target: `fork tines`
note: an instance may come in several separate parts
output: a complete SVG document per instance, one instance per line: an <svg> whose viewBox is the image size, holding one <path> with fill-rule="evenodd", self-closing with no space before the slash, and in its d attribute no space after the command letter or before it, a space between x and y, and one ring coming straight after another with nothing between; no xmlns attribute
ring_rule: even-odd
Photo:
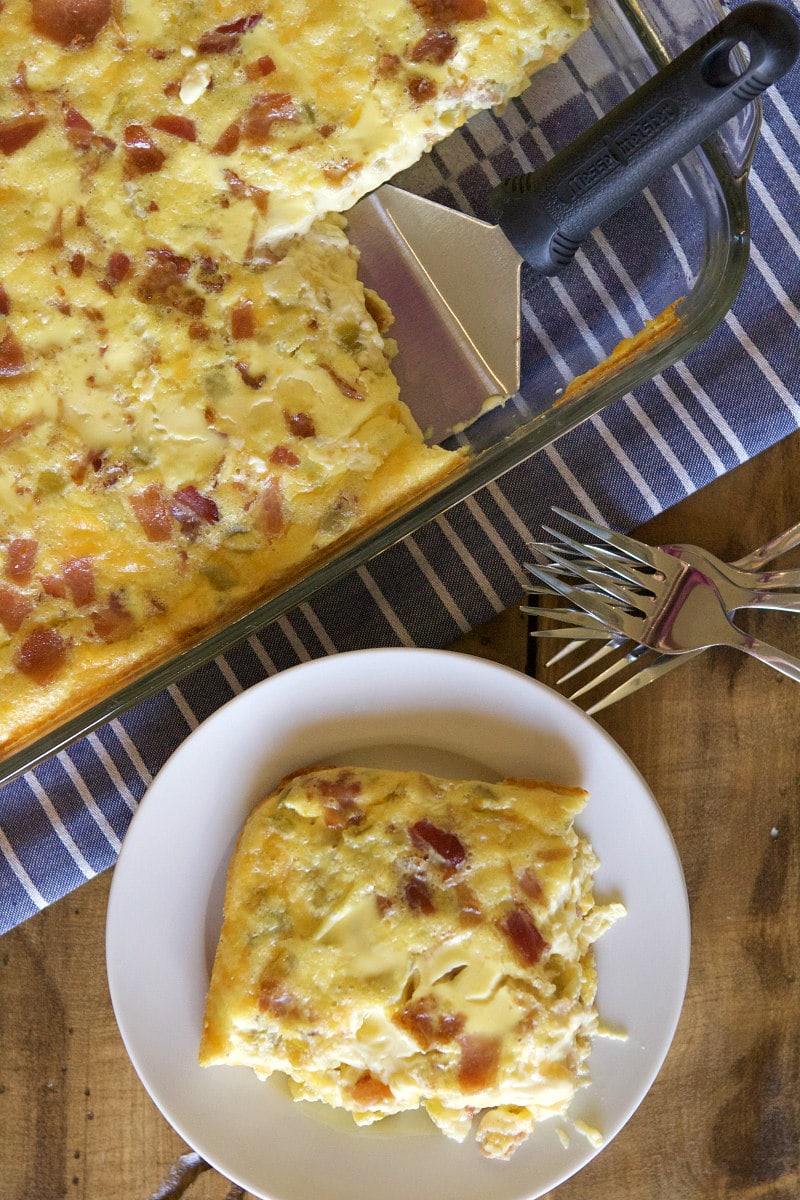
<svg viewBox="0 0 800 1200"><path fill-rule="evenodd" d="M592 544L583 543L553 527L542 526L552 541L534 543L530 548L534 561L523 564L536 581L528 590L559 597L569 605L523 608L524 612L560 623L560 627L530 630L533 637L569 639L566 646L546 661L549 667L592 642L604 641L604 645L585 655L557 680L559 686L577 677L614 655L613 659L568 695L574 700L615 679L628 668L629 675L585 710L592 715L645 685L678 664L678 660L640 644L636 636L656 586L677 566L674 559L659 548L646 545L555 507L553 512L577 525L593 539Z"/></svg>

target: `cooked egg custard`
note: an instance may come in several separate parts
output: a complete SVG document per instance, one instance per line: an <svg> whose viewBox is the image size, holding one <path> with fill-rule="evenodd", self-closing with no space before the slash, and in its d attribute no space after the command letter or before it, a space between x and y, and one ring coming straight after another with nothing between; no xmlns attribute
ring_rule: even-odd
<svg viewBox="0 0 800 1200"><path fill-rule="evenodd" d="M0 245L5 313L0 319L0 505L0 751L9 750L124 679L272 593L335 544L451 472L460 456L426 446L407 408L400 403L383 333L388 314L357 280L357 260L337 216L320 220L304 238L291 239L275 252L266 271L206 256L182 257L129 226L124 250L73 211L63 217L59 247L31 244L16 256Z"/></svg>
<svg viewBox="0 0 800 1200"><path fill-rule="evenodd" d="M474 111L520 89L529 70L561 52L585 25L585 15L553 0L302 0L255 6L230 0L0 0L0 755L6 756L309 571L331 547L429 491L465 459L427 446L391 375L390 313L361 283L339 211L403 166Z"/></svg>
<svg viewBox="0 0 800 1200"><path fill-rule="evenodd" d="M284 781L248 818L230 865L222 927L208 997L199 1061L204 1065L246 1065L266 1080L274 1071L285 1073L296 1099L320 1101L349 1111L360 1125L421 1106L448 1136L463 1141L477 1116L476 1138L485 1156L506 1159L542 1119L565 1113L577 1089L587 1079L587 1059L597 1024L593 943L623 911L619 904L597 905L593 896L594 852L572 825L588 798L584 791L521 779L489 784L378 769L332 768L303 772Z"/></svg>
<svg viewBox="0 0 800 1200"><path fill-rule="evenodd" d="M108 221L127 211L147 215L150 236L182 254L201 251L241 258L253 243L306 231L317 216L347 209L361 196L412 163L477 110L496 105L523 90L531 73L563 53L588 22L584 0L285 0L271 4L248 0L4 0L0 17L0 153L8 154L30 141L61 142L63 154L78 149L82 171ZM65 200L58 177L41 182L52 206Z"/></svg>

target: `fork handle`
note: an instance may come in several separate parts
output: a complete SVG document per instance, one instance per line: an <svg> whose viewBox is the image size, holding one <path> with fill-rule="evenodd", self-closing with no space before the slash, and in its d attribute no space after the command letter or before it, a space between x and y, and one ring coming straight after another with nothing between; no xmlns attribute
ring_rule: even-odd
<svg viewBox="0 0 800 1200"><path fill-rule="evenodd" d="M771 561L800 544L800 522L798 522L784 532L774 536L762 545L737 560L733 565L745 569L757 571L766 563Z"/></svg>
<svg viewBox="0 0 800 1200"><path fill-rule="evenodd" d="M775 610L794 612L800 612L800 596L796 593L783 593L777 590L769 590L773 587L777 588L781 585L760 582L759 589L746 603L739 607Z"/></svg>
<svg viewBox="0 0 800 1200"><path fill-rule="evenodd" d="M698 145L784 74L794 63L800 49L800 31L794 17L781 5L757 0L739 7L537 171L509 178L495 188L490 197L497 210L500 227L518 252L542 275L552 275L568 265L588 234ZM731 54L740 43L746 48L750 59L740 72L731 65Z"/></svg>
<svg viewBox="0 0 800 1200"><path fill-rule="evenodd" d="M788 677L800 682L800 659L786 653L758 639L742 634L742 640L736 643L736 647Z"/></svg>

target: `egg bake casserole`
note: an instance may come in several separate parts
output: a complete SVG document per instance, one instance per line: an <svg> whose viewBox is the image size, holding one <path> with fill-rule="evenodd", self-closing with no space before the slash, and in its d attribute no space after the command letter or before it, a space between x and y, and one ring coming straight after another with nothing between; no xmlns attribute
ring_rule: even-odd
<svg viewBox="0 0 800 1200"><path fill-rule="evenodd" d="M200 1055L200 1064L250 1066L261 1078L284 1072L294 1097L346 1109L360 1125L421 1106L444 1133L461 1142L473 1126L483 1155L504 1160L527 1138L539 1120L565 1114L586 1073L591 1037L597 1030L593 944L623 911L621 904L596 905L592 885L598 859L572 823L588 799L585 790L511 778L496 784L443 779L420 773L353 767L316 769L287 778L252 811L229 866L223 922L208 995Z"/></svg>
<svg viewBox="0 0 800 1200"><path fill-rule="evenodd" d="M9 754L134 676L281 589L333 545L431 488L464 463L460 455L427 446L391 374L390 313L357 279L357 258L338 213L477 110L520 90L529 72L564 49L585 24L585 15L553 0L291 0L259 5L239 0L3 0L0 4L0 565L0 754Z"/></svg>

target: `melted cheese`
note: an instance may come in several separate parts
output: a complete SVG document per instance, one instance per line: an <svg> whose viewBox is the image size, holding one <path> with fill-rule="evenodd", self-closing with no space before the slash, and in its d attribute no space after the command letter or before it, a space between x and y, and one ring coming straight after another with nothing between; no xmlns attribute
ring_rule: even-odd
<svg viewBox="0 0 800 1200"><path fill-rule="evenodd" d="M240 257L251 237L272 242L309 228L314 219L330 211L344 211L362 195L397 173L475 112L521 92L531 72L561 54L588 23L583 0L283 0L279 6L224 0L198 5L191 0L126 0L86 44L68 50L31 29L30 0L6 0L1 22L16 35L0 42L0 80L15 78L23 61L29 102L61 131L65 103L81 114L98 133L116 144L111 152L97 145L92 166L96 194L89 202L107 213L147 212L152 233L182 252L197 246ZM124 132L133 125L145 130L163 160L156 169L132 170ZM258 207L231 187L230 173L268 194L268 205ZM26 107L13 92L0 100L0 119ZM158 126L165 116L191 122L179 136ZM56 207L62 199L54 188L49 198Z"/></svg>
<svg viewBox="0 0 800 1200"><path fill-rule="evenodd" d="M200 1060L205 1065L243 1063L265 1078L276 1071L287 1074L295 1097L345 1108L362 1124L421 1106L450 1137L465 1138L476 1110L484 1110L476 1133L486 1155L506 1158L540 1119L565 1112L585 1076L591 1036L597 1031L592 944L622 912L621 905L596 906L591 886L597 859L571 823L587 798L585 792L516 779L493 785L440 779L415 773L347 768L304 772L284 783L255 809L243 831L229 869L224 919L209 991Z"/></svg>
<svg viewBox="0 0 800 1200"><path fill-rule="evenodd" d="M307 235L284 244L266 267L198 256L182 259L150 237L147 228L129 220L118 241L84 218L82 224L64 221L58 247L47 242L18 253L12 240L0 247L0 273L10 312L0 319L0 339L12 333L25 359L21 373L0 380L0 504L5 520L0 542L0 750L9 749L93 694L232 616L396 503L420 492L458 465L458 456L425 447L409 411L400 401L390 367L392 349L369 313L373 306L357 279L357 260L337 216L318 222ZM58 670L20 669L42 629L60 639ZM14 550L21 540L36 544L31 570L20 579L13 574ZM106 291L109 257L124 252L126 277ZM75 560L83 560L90 585L76 596L68 581ZM162 528L141 512L148 495L156 499ZM182 496L200 508L194 516Z"/></svg>
<svg viewBox="0 0 800 1200"><path fill-rule="evenodd" d="M365 294L339 212L419 155L477 109L500 102L523 86L529 72L563 51L587 23L583 0L293 0L267 6L236 0L81 0L4 0L0 7L0 474L0 754L14 751L300 577L343 541L433 488L462 464L462 457L427 448L390 372L389 314L375 296Z"/></svg>

